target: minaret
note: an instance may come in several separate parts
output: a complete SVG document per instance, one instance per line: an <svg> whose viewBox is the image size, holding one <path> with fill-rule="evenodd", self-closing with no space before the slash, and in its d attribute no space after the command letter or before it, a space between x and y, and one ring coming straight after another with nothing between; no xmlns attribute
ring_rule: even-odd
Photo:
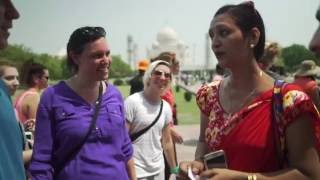
<svg viewBox="0 0 320 180"><path fill-rule="evenodd" d="M205 35L205 58L204 69L207 69L205 70L209 69L210 61L209 63L210 59L210 46L209 35L207 32Z"/></svg>
<svg viewBox="0 0 320 180"><path fill-rule="evenodd" d="M132 66L133 62L133 47L134 49L133 45L134 47L133 42L133 37L130 35L128 35L127 38L127 46L128 60L127 58L128 63L131 68L135 66Z"/></svg>

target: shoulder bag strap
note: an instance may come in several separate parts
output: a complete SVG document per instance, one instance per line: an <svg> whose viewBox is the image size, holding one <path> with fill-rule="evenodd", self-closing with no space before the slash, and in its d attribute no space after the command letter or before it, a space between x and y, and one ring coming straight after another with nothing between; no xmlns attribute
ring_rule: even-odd
<svg viewBox="0 0 320 180"><path fill-rule="evenodd" d="M72 150L71 150L67 156L65 156L66 158L63 162L57 165L54 170L54 174L57 175L58 175L68 162L76 156L90 135L92 131L96 125L96 123L98 115L101 105L102 94L103 88L102 82L100 82L98 99L96 102L95 107L95 111L89 128L86 134L80 143Z"/></svg>
<svg viewBox="0 0 320 180"><path fill-rule="evenodd" d="M285 151L285 137L284 130L281 125L283 122L283 114L284 110L283 109L283 103L282 88L285 84L286 83L282 80L276 80L274 86L272 98L272 124L274 135L276 146L277 158L280 164L280 168L284 167L286 162Z"/></svg>
<svg viewBox="0 0 320 180"><path fill-rule="evenodd" d="M157 116L153 122L148 126L140 131L132 134L133 135L130 135L131 142L135 141L135 140L151 128L158 120L162 112L163 106L163 100L161 100L161 103L159 112Z"/></svg>

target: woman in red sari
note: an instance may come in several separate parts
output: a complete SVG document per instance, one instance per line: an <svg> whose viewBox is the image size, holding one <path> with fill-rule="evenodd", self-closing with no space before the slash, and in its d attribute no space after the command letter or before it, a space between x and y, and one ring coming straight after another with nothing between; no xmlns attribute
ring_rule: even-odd
<svg viewBox="0 0 320 180"><path fill-rule="evenodd" d="M262 56L265 42L265 32L262 18L254 6L253 2L247 2L237 5L228 5L219 9L211 22L209 32L212 42L212 49L216 56L220 65L229 70L230 75L221 80L204 85L197 93L197 102L201 112L201 121L199 141L197 147L195 161L180 163L182 177L187 175L188 170L191 166L192 172L206 178L215 179L246 179L250 180L273 179L320 179L320 169L318 151L320 147L320 121L318 113L309 97L296 86L289 83L282 87L281 92L283 99L283 120L280 128L283 129L284 144L286 148L285 156L287 160L284 167L277 157L277 143L274 129L271 99L274 87L274 80L260 69L257 61ZM228 168L216 168L205 170L202 158L204 154L222 149L225 151Z"/></svg>

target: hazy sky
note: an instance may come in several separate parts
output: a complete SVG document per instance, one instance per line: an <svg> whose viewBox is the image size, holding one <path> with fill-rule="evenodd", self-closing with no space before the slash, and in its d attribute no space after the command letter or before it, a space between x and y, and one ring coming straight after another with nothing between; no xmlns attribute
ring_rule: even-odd
<svg viewBox="0 0 320 180"><path fill-rule="evenodd" d="M127 60L127 55L126 51L127 45L126 41L128 33L132 35L135 42L137 43L139 51L138 57L143 58L146 54L145 49L151 45L160 29L166 26L169 26L175 29L181 39L187 43L195 54L194 56L198 63L202 60L204 56L205 36L211 19L216 10L223 5L242 2L238 0L13 0L21 15L20 19L14 22L14 27L11 31L10 43L18 44L22 44L30 48L35 52L42 53L57 54L60 50L65 48L68 39L72 31L77 28L86 25L101 26L105 28L107 32L107 38L111 47L112 54L117 55L121 55L123 59ZM265 22L267 35L267 39L277 41L283 46L287 46L295 43L302 44L307 46L318 24L315 18L315 13L317 8L320 3L318 0L255 0L256 7L260 12Z"/></svg>

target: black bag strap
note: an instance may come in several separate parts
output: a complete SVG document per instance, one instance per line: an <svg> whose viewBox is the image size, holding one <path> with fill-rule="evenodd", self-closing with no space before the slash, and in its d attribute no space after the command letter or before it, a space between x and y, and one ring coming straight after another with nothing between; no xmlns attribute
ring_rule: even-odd
<svg viewBox="0 0 320 180"><path fill-rule="evenodd" d="M130 135L131 142L133 142L139 137L151 128L158 120L162 112L163 106L163 100L161 100L161 102L160 109L158 114L154 120L150 125L138 132L134 133Z"/></svg>
<svg viewBox="0 0 320 180"><path fill-rule="evenodd" d="M276 80L274 84L272 99L272 124L274 135L276 147L277 157L278 160L281 168L285 167L285 166L287 162L286 154L285 137L284 130L281 125L284 121L283 118L283 111L284 113L283 107L283 103L282 88L285 84L286 83L282 80Z"/></svg>
<svg viewBox="0 0 320 180"><path fill-rule="evenodd" d="M59 174L61 170L65 167L66 164L78 154L80 150L87 140L91 133L94 128L95 128L98 115L101 105L102 94L103 88L102 82L100 82L98 99L95 103L95 111L89 128L86 134L80 143L72 150L69 153L65 158L66 158L63 162L57 165L54 170L54 174L57 175Z"/></svg>

